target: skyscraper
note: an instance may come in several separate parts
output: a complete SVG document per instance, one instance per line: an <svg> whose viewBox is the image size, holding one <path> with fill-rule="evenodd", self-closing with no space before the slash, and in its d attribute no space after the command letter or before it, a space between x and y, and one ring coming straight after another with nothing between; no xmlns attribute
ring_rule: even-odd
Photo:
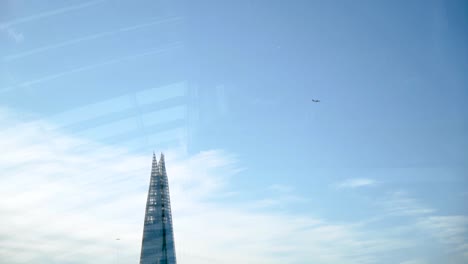
<svg viewBox="0 0 468 264"><path fill-rule="evenodd" d="M165 165L164 156L162 153L158 164L155 154L153 153L152 169L149 189L146 206L142 244L140 264L176 264L176 258L173 231L169 191L168 180Z"/></svg>

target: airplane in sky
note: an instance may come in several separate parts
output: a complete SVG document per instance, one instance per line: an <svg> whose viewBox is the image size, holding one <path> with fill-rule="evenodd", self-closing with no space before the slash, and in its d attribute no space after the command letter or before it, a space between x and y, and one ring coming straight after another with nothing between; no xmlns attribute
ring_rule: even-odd
<svg viewBox="0 0 468 264"><path fill-rule="evenodd" d="M321 102L319 101L321 100L312 99L312 102L317 103Z"/></svg>

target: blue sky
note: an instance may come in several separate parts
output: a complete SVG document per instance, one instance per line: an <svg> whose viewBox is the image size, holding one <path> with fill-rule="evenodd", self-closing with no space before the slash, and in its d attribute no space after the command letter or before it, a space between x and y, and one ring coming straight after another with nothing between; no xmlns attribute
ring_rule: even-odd
<svg viewBox="0 0 468 264"><path fill-rule="evenodd" d="M102 263L133 263L138 260L145 193L153 150L166 152L174 215L176 249L180 263L396 263L404 264L465 263L468 259L468 211L463 202L467 200L468 98L468 4L464 1L257 1L110 1L5 1L0 2L0 139L2 145L0 211L6 222L0 230L0 259L12 263L93 263L98 257ZM29 217L22 205L38 209L31 221L17 221ZM49 223L51 217L70 223L56 226ZM31 245L30 232L42 246ZM120 245L111 239L122 236ZM70 254L70 250L78 247L83 250ZM83 227L78 233L73 226Z"/></svg>

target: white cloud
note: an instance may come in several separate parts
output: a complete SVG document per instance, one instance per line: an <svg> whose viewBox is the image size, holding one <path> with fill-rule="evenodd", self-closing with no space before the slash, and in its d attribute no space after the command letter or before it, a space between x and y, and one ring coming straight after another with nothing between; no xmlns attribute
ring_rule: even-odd
<svg viewBox="0 0 468 264"><path fill-rule="evenodd" d="M145 199L150 168L150 157L133 155L122 149L106 147L59 133L45 122L15 123L12 117L1 113L0 124L10 124L0 130L0 143L3 148L0 154L0 167L3 173L0 179L0 213L2 217L0 228L0 259L12 263L112 263L117 257L124 262L134 262L138 259ZM291 263L299 263L305 260L313 260L317 263L329 263L342 262L347 254L361 251L360 245L365 242L358 232L344 225L338 225L307 217L290 216L267 211L261 212L246 208L243 204L223 204L215 198L233 191L227 188L230 177L241 170L236 163L236 157L218 150L204 152L188 157L173 151L166 154L171 190L177 250L180 263L283 263L286 259ZM370 250L363 255L374 253Z"/></svg>
<svg viewBox="0 0 468 264"><path fill-rule="evenodd" d="M416 199L412 197L405 191L396 191L389 194L385 202L381 203L385 209L387 213L386 217L403 217L410 221L402 228L409 232L419 231L435 239L441 246L445 245L444 250L446 249L452 256L452 263L465 263L468 259L468 216L462 215L444 215L436 214L436 210L428 206L424 205ZM402 263L428 263L422 260L418 259L416 260L409 260ZM457 262L455 259L463 262Z"/></svg>
<svg viewBox="0 0 468 264"><path fill-rule="evenodd" d="M15 28L1 24L0 25L0 31L2 31L11 39L17 43L21 43L24 39L24 37L23 33L18 32Z"/></svg>
<svg viewBox="0 0 468 264"><path fill-rule="evenodd" d="M431 216L419 219L418 224L421 227L427 230L435 237L440 241L445 244L452 246L451 250L456 252L460 252L468 258L468 243L467 239L468 235L468 216L456 215L452 215L450 216Z"/></svg>
<svg viewBox="0 0 468 264"><path fill-rule="evenodd" d="M0 259L6 263L115 263L117 259L122 263L136 263L139 257L145 201L150 172L151 156L136 155L116 147L107 147L57 132L52 126L44 122L19 123L12 116L0 111L0 172L0 213L1 217L0 234ZM235 156L218 149L187 156L175 151L166 151L166 161L169 178L175 231L176 249L179 263L272 263L316 263L321 264L350 263L378 263L380 255L410 246L406 240L397 237L371 233L352 224L332 222L302 214L291 214L268 208L259 209L247 206L251 201L239 203L221 201L217 198L243 194L230 187L231 177L242 171Z"/></svg>
<svg viewBox="0 0 468 264"><path fill-rule="evenodd" d="M269 189L276 192L283 193L289 193L295 189L291 186L282 184L273 184L269 186L268 185L268 190Z"/></svg>
<svg viewBox="0 0 468 264"><path fill-rule="evenodd" d="M427 215L435 212L435 209L429 207L422 204L415 199L409 196L406 192L400 191L390 192L385 201L381 203L389 215L399 215L414 216Z"/></svg>
<svg viewBox="0 0 468 264"><path fill-rule="evenodd" d="M357 188L361 187L374 185L376 183L374 180L366 178L355 178L351 179L348 179L337 184L337 188L339 189L352 188Z"/></svg>
<svg viewBox="0 0 468 264"><path fill-rule="evenodd" d="M267 187L270 192L270 194L264 198L257 199L250 202L246 207L251 208L258 209L260 208L283 209L294 203L304 203L310 200L304 197L300 196L293 193L294 188L292 186L281 184L273 184Z"/></svg>

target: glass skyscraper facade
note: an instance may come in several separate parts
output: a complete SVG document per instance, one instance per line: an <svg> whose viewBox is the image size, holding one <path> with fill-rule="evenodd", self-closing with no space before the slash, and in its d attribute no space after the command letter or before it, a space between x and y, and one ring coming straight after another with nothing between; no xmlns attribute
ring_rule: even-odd
<svg viewBox="0 0 468 264"><path fill-rule="evenodd" d="M165 165L164 156L162 153L159 162L153 153L151 177L146 206L142 244L140 264L176 264L176 259L172 221L168 180Z"/></svg>

